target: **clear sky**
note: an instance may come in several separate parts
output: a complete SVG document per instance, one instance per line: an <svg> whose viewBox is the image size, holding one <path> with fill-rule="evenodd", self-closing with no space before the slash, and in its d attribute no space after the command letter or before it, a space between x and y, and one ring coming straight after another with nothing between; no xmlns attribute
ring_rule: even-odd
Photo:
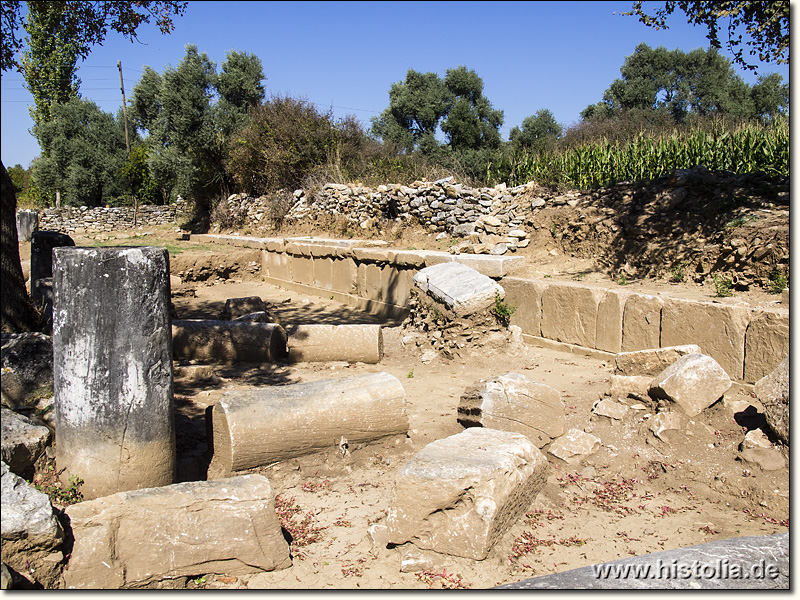
<svg viewBox="0 0 800 600"><path fill-rule="evenodd" d="M324 110L332 108L336 117L353 115L369 127L370 120L389 105L388 91L393 83L404 80L408 69L445 75L446 70L463 65L475 71L484 81L484 94L496 109L504 110L503 139L508 139L509 130L540 109L549 109L564 127L576 123L583 108L600 101L605 90L620 75L619 68L639 43L687 51L708 47L705 28L689 25L680 10L668 20L669 30L657 31L622 13L631 9L631 1L483 2L224 2L190 0L184 16L176 19L174 32L163 36L153 24L140 27L139 43L132 43L112 31L103 45L95 47L86 61L79 63L81 97L93 100L102 110L115 114L122 105L117 61L122 61L125 90L128 100L146 64L161 73L166 66L177 66L185 54L185 44L195 44L219 67L231 49L256 54L263 63L266 93L304 98ZM32 124L27 107L33 103L20 74L13 71L2 73L2 160L7 168L19 163L26 168L41 150L30 132ZM789 65L761 65L757 74L736 68L747 84L755 84L757 76L777 72L789 83Z"/></svg>

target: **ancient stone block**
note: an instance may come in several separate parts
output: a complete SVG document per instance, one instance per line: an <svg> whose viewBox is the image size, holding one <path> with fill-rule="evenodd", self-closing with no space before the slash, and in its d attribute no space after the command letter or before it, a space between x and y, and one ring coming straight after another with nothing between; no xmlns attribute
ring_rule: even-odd
<svg viewBox="0 0 800 600"><path fill-rule="evenodd" d="M2 337L2 346L0 350L0 361L2 365L2 375L0 382L3 405L13 408L24 406L33 406L38 398L53 395L53 350L51 337L41 333L31 332L16 334L3 332Z"/></svg>
<svg viewBox="0 0 800 600"><path fill-rule="evenodd" d="M469 254L459 254L454 257L453 261L466 265L482 274L494 279L499 279L516 274L523 270L525 266L525 258L521 256L492 256Z"/></svg>
<svg viewBox="0 0 800 600"><path fill-rule="evenodd" d="M610 394L613 399L619 399L631 397L636 398L642 398L647 397L649 386L653 378L652 376L637 376L611 375L611 381Z"/></svg>
<svg viewBox="0 0 800 600"><path fill-rule="evenodd" d="M627 376L647 376L654 377L676 361L682 356L693 353L701 353L701 348L693 343L681 346L676 346L618 353L615 358L615 374Z"/></svg>
<svg viewBox="0 0 800 600"><path fill-rule="evenodd" d="M783 443L788 445L790 437L790 419L789 360L788 354L776 368L773 372L758 380L754 387L755 394L763 406L767 423Z"/></svg>
<svg viewBox="0 0 800 600"><path fill-rule="evenodd" d="M386 372L329 380L226 392L212 410L213 458L209 470L209 478L223 477L235 472L334 447L344 438L351 444L372 441L386 436L407 433L408 427L404 390L398 379Z"/></svg>
<svg viewBox="0 0 800 600"><path fill-rule="evenodd" d="M31 240L33 233L37 231L39 224L38 212L36 210L22 209L16 211L16 225L18 240L20 242L27 242Z"/></svg>
<svg viewBox="0 0 800 600"><path fill-rule="evenodd" d="M668 297L665 301L662 316L662 328L661 341L663 346L672 346L686 344L695 344L701 347L703 353L715 359L733 380L741 380L743 376L745 345L745 336L750 317L750 310L746 307L719 303L703 302L695 302Z"/></svg>
<svg viewBox="0 0 800 600"><path fill-rule="evenodd" d="M548 450L548 453L572 465L580 464L583 459L599 450L601 444L601 440L595 436L578 429L573 428L553 442Z"/></svg>
<svg viewBox="0 0 800 600"><path fill-rule="evenodd" d="M56 587L60 573L59 563L64 558L59 548L64 539L64 533L47 495L37 490L12 472L3 461L0 465L0 476L2 511L2 529L1 536L2 562L47 588Z"/></svg>
<svg viewBox="0 0 800 600"><path fill-rule="evenodd" d="M565 425L565 410L558 391L544 384L530 380L522 374L508 373L473 385L466 389L459 402L458 409L458 422L465 427L478 426L523 434L540 449L553 439L563 434Z"/></svg>
<svg viewBox="0 0 800 600"><path fill-rule="evenodd" d="M52 435L49 429L45 426L36 424L32 420L3 406L0 410L1 415L0 424L2 431L2 442L0 454L3 462L7 464L12 472L21 476L30 471L38 458L50 443Z"/></svg>
<svg viewBox="0 0 800 600"><path fill-rule="evenodd" d="M668 345L661 340L662 312L664 301L661 297L641 294L632 294L626 299L623 314L622 343L622 352L659 348L662 344Z"/></svg>
<svg viewBox="0 0 800 600"><path fill-rule="evenodd" d="M265 312L267 308L263 300L257 296L252 296L241 298L231 298L227 299L223 310L220 314L219 320L229 321L248 314L258 312Z"/></svg>
<svg viewBox="0 0 800 600"><path fill-rule="evenodd" d="M396 479L387 520L390 543L401 544L409 541L419 548L479 560L484 559L491 548L514 522L523 515L545 482L548 469L547 460L538 448L522 434L475 427L452 436L430 443L403 466Z"/></svg>
<svg viewBox="0 0 800 600"><path fill-rule="evenodd" d="M789 309L764 310L754 312L746 331L745 345L744 382L753 383L772 372L778 365L781 359L789 354L790 343Z"/></svg>
<svg viewBox="0 0 800 600"><path fill-rule="evenodd" d="M520 327L523 333L539 337L542 336L541 324L542 320L542 296L548 285L545 281L508 277L503 280L503 287L506 292L505 302L509 305L517 307L509 322Z"/></svg>
<svg viewBox="0 0 800 600"><path fill-rule="evenodd" d="M313 261L313 272L312 277L314 286L321 289L332 290L333 288L332 273L333 259L326 257L315 257Z"/></svg>
<svg viewBox="0 0 800 600"><path fill-rule="evenodd" d="M720 399L731 386L732 382L722 367L712 357L697 353L693 353L681 357L654 379L649 388L649 395L655 399L665 399L679 406L687 416L695 416Z"/></svg>
<svg viewBox="0 0 800 600"><path fill-rule="evenodd" d="M284 539L275 509L275 494L268 480L260 475L246 475L229 479L192 482L119 493L70 506L66 510L75 540L64 581L68 589L112 589L140 587L163 579L211 573L229 576L236 576L286 568L291 565L287 543Z"/></svg>
<svg viewBox="0 0 800 600"><path fill-rule="evenodd" d="M628 406L626 405L611 399L604 399L596 402L592 410L593 414L610 418L616 420L621 420L625 418L630 410Z"/></svg>
<svg viewBox="0 0 800 600"><path fill-rule="evenodd" d="M553 282L542 292L542 336L551 340L573 344L594 349L596 342L597 316L598 306L604 295L604 290L582 286L576 284L561 282Z"/></svg>
<svg viewBox="0 0 800 600"><path fill-rule="evenodd" d="M352 293L355 285L356 269L356 263L351 259L346 259L342 258L333 261L331 267L332 290L338 292L349 294Z"/></svg>
<svg viewBox="0 0 800 600"><path fill-rule="evenodd" d="M414 277L415 285L424 292L442 304L458 316L466 316L487 308L494 305L496 295L504 299L505 291L501 286L488 277L460 263L443 263L420 270Z"/></svg>
<svg viewBox="0 0 800 600"><path fill-rule="evenodd" d="M176 360L200 360L213 362L217 364L233 364L245 362L258 363L269 363L284 359L287 355L287 336L285 331L279 324L241 321L185 320L174 320L172 324L172 341L173 355Z"/></svg>
<svg viewBox="0 0 800 600"><path fill-rule="evenodd" d="M311 325L296 325L287 329L288 359L294 362L318 362L339 361L377 363L383 359L383 337L381 325L363 324L329 325L323 324L313 324Z"/></svg>
<svg viewBox="0 0 800 600"><path fill-rule="evenodd" d="M597 311L595 349L616 353L621 351L622 347L624 305L632 293L615 290L606 290L605 294L598 304Z"/></svg>
<svg viewBox="0 0 800 600"><path fill-rule="evenodd" d="M291 257L290 268L291 280L296 283L307 285L313 285L313 258L304 256L298 254Z"/></svg>
<svg viewBox="0 0 800 600"><path fill-rule="evenodd" d="M89 499L118 491L172 483L175 469L175 434L174 430L170 314L169 257L165 248L131 247L86 248L63 247L54 249L54 312L53 335L56 460L65 481L72 475L84 479L82 494Z"/></svg>

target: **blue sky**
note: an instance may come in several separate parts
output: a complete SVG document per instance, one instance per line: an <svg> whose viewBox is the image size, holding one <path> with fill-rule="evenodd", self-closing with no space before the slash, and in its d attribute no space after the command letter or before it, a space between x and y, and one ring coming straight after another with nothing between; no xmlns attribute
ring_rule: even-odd
<svg viewBox="0 0 800 600"><path fill-rule="evenodd" d="M705 28L689 25L681 11L670 17L668 30L657 31L622 13L631 9L632 2L240 2L190 1L184 16L176 19L173 34L163 36L154 25L140 27L139 42L131 43L114 32L79 65L82 97L93 100L104 111L115 113L121 106L117 60L122 62L126 95L128 100L145 64L161 73L166 66L176 66L185 54L185 44L195 44L219 67L230 50L251 52L262 60L267 94L289 95L311 101L322 110L332 109L337 117L353 115L365 124L389 105L388 91L393 83L404 80L408 69L445 75L446 70L463 65L477 72L484 82L484 93L496 109L504 110L503 140L511 128L540 109L549 109L564 127L576 123L583 108L598 101L619 72L625 58L641 43L686 51L708 46ZM2 73L2 162L8 167L21 163L26 168L39 153L38 144L29 132L32 124L27 108L33 103L19 73ZM747 84L755 84L757 76L776 72L789 82L789 65L762 65L757 74L736 68Z"/></svg>

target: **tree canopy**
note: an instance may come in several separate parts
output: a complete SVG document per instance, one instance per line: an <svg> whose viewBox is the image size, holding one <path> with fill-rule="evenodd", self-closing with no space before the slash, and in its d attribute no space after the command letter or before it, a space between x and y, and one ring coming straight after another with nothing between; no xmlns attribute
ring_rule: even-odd
<svg viewBox="0 0 800 600"><path fill-rule="evenodd" d="M553 144L563 134L563 127L556 121L552 112L547 109L541 109L533 115L526 117L522 122L522 128L516 127L511 128L509 136L513 147L527 149L542 150Z"/></svg>
<svg viewBox="0 0 800 600"><path fill-rule="evenodd" d="M757 56L761 61L782 64L789 64L789 24L790 4L789 0L718 0L711 2L700 0L668 0L662 8L657 8L653 14L648 14L642 1L633 2L633 11L624 14L638 16L640 21L646 25L657 29L667 29L666 18L678 9L686 14L689 23L705 26L708 30L708 38L712 47L719 49L723 46L719 36L720 21L727 21L727 38L726 46L734 57L734 62L750 70L756 70L755 66L747 62L744 56L744 46L750 46L749 56ZM742 27L751 40L743 42Z"/></svg>

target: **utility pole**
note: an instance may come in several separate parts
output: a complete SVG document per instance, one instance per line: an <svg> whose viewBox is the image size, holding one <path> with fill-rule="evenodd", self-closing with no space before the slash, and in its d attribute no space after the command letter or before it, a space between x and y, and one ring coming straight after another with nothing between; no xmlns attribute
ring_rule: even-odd
<svg viewBox="0 0 800 600"><path fill-rule="evenodd" d="M126 147L128 155L130 155L130 149L126 103L121 62L122 61L118 61L118 66L123 106L123 112L125 133ZM134 204L134 227L137 226L138 201L135 194L133 198Z"/></svg>

